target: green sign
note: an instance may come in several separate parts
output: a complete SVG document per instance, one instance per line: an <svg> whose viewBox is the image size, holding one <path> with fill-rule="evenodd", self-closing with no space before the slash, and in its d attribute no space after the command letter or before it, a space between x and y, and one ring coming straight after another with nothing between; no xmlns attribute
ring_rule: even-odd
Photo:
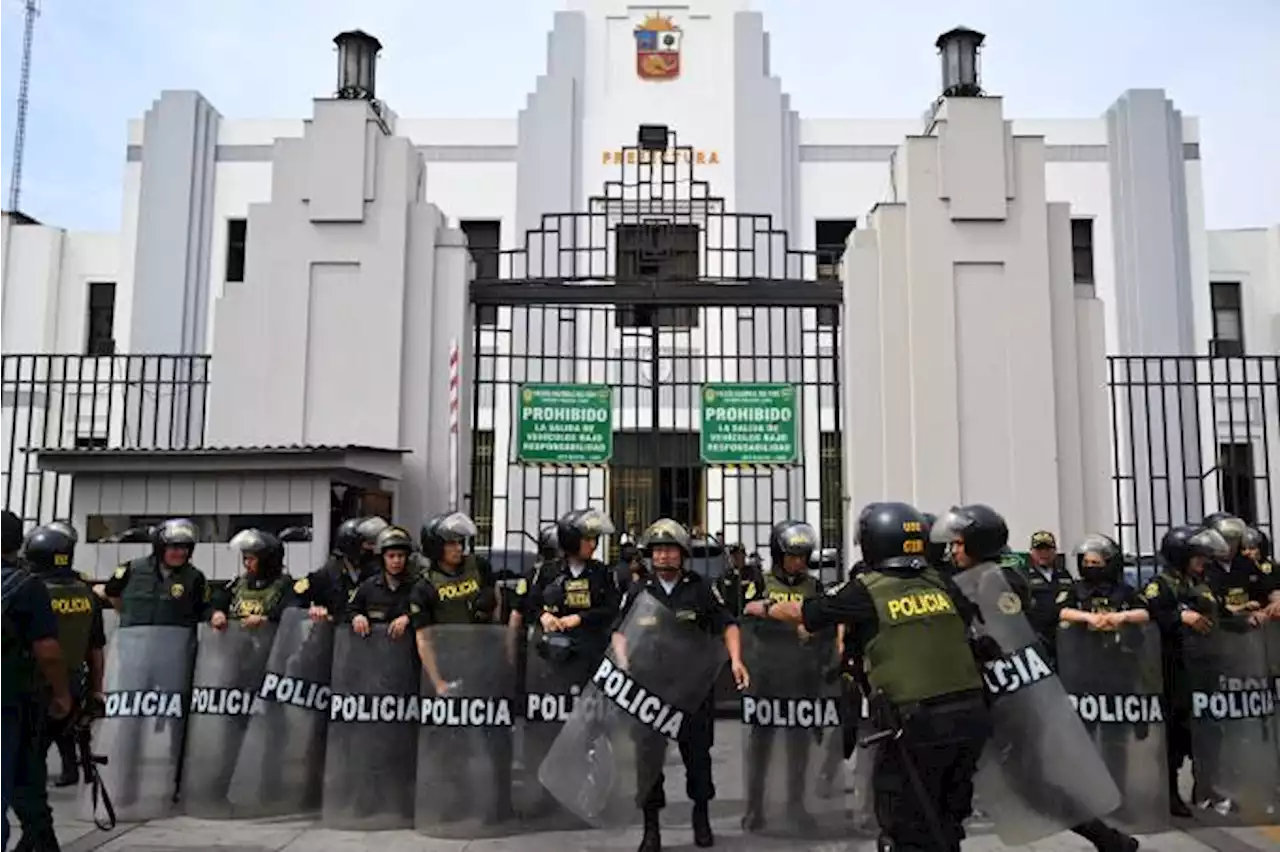
<svg viewBox="0 0 1280 852"><path fill-rule="evenodd" d="M708 464L743 464L777 465L794 464L799 460L797 394L795 386L788 384L705 384L702 391L701 420L701 458Z"/></svg>
<svg viewBox="0 0 1280 852"><path fill-rule="evenodd" d="M579 465L605 464L610 460L613 449L613 416L612 393L607 385L563 384L526 384L520 387L517 434L517 458L522 464Z"/></svg>

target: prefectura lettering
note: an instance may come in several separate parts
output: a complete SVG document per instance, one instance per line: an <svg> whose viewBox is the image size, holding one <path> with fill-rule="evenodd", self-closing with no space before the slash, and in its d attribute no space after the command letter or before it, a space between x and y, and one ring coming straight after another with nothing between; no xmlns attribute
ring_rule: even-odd
<svg viewBox="0 0 1280 852"><path fill-rule="evenodd" d="M638 684L626 672L616 668L608 658L601 661L592 681L606 697L623 711L663 736L673 740L678 739L684 719L684 713L670 705Z"/></svg>
<svg viewBox="0 0 1280 852"><path fill-rule="evenodd" d="M835 699L797 699L767 698L744 696L742 700L742 720L744 724L758 727L809 728L835 728L840 726L838 705Z"/></svg>
<svg viewBox="0 0 1280 852"><path fill-rule="evenodd" d="M1081 721L1092 723L1144 724L1164 723L1163 709L1158 695L1073 695L1068 696Z"/></svg>

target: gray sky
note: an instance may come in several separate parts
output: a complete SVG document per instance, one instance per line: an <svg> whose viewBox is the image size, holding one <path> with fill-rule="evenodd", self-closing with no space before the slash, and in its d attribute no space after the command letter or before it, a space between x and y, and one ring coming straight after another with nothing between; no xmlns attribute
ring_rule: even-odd
<svg viewBox="0 0 1280 852"><path fill-rule="evenodd" d="M22 209L45 222L76 228L116 229L127 119L141 115L161 89L199 89L225 117L306 117L311 97L329 95L335 68L330 38L343 28L361 27L380 37L385 47L379 70L379 92L402 117L487 117L515 115L545 62L545 34L563 0L362 0L118 0L42 0L43 13L37 23ZM988 91L1006 96L1008 116L1049 118L1098 116L1126 88L1163 87L1185 113L1200 116L1208 225L1219 229L1280 223L1280 113L1274 105L1280 73L1280 0L877 0L756 0L772 36L774 70L804 117L908 117L920 115L937 90L937 65L932 44L937 33L961 23L988 33L983 78ZM3 167L7 198L22 32L21 0L0 0L0 83Z"/></svg>

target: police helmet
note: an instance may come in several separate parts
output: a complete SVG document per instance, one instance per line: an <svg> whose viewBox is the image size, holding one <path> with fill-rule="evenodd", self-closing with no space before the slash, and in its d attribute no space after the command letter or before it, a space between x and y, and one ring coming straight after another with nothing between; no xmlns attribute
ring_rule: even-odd
<svg viewBox="0 0 1280 852"><path fill-rule="evenodd" d="M1270 558L1270 542L1266 534L1254 527L1248 527L1242 538L1240 546L1242 551L1247 550L1255 549L1259 551L1259 559L1264 562Z"/></svg>
<svg viewBox="0 0 1280 852"><path fill-rule="evenodd" d="M668 545L673 545L681 549L686 558L692 556L692 542L690 534L686 528L675 520L668 518L662 518L650 525L642 534L639 545L642 554L647 557L652 556L652 549L657 546Z"/></svg>
<svg viewBox="0 0 1280 852"><path fill-rule="evenodd" d="M786 555L801 556L807 562L818 545L818 535L812 526L804 522L795 520L785 520L774 525L770 533L769 546L773 565L780 569Z"/></svg>
<svg viewBox="0 0 1280 852"><path fill-rule="evenodd" d="M538 538L538 547L540 557L544 560L548 560L555 559L559 553L559 541L556 524L548 524L541 529Z"/></svg>
<svg viewBox="0 0 1280 852"><path fill-rule="evenodd" d="M379 555L392 550L401 550L407 553L414 549L412 537L408 531L400 527L388 525L379 532L376 539L374 549Z"/></svg>
<svg viewBox="0 0 1280 852"><path fill-rule="evenodd" d="M451 542L464 542L478 534L478 528L469 516L461 512L450 512L429 520L423 529L423 551L428 558L435 560L441 559L444 544Z"/></svg>
<svg viewBox="0 0 1280 852"><path fill-rule="evenodd" d="M1219 560L1226 559L1230 553L1230 546L1217 530L1203 526L1183 525L1170 529L1162 539L1159 554L1160 560L1166 567L1178 571L1186 571L1193 556L1200 556L1208 559Z"/></svg>
<svg viewBox="0 0 1280 852"><path fill-rule="evenodd" d="M252 554L258 558L258 571L264 575L278 573L283 567L285 547L278 537L266 531L258 529L247 529L235 534L230 543L231 548L243 554Z"/></svg>
<svg viewBox="0 0 1280 852"><path fill-rule="evenodd" d="M186 548L189 553L194 550L200 533L194 522L185 518L173 518L165 521L153 530L153 542L157 552L169 547L177 547Z"/></svg>
<svg viewBox="0 0 1280 852"><path fill-rule="evenodd" d="M362 518L351 518L341 522L335 532L332 550L350 560L359 558L362 547L362 538L358 528Z"/></svg>
<svg viewBox="0 0 1280 852"><path fill-rule="evenodd" d="M1226 542L1229 548L1233 552L1240 548L1243 537L1248 525L1240 518L1232 514L1224 512L1215 512L1204 519L1203 526L1216 530Z"/></svg>
<svg viewBox="0 0 1280 852"><path fill-rule="evenodd" d="M69 537L74 544L78 544L79 540L78 532L72 524L66 520L59 519L51 522L46 526L51 529L56 529L62 532Z"/></svg>
<svg viewBox="0 0 1280 852"><path fill-rule="evenodd" d="M1114 583L1120 582L1123 576L1123 559L1118 543L1109 537L1098 533L1089 533L1075 549L1076 565L1081 578L1093 582L1106 581ZM1085 556L1092 553L1103 559L1103 565L1099 567L1085 567Z"/></svg>
<svg viewBox="0 0 1280 852"><path fill-rule="evenodd" d="M930 540L942 544L949 544L958 539L964 543L966 553L974 562L993 561L1007 549L1009 532L1005 518L989 506L981 503L954 507L934 524L930 532Z"/></svg>
<svg viewBox="0 0 1280 852"><path fill-rule="evenodd" d="M864 507L859 515L855 542L860 546L864 562L870 568L902 568L923 569L926 565L927 528L924 516L913 506L900 502L877 502Z"/></svg>
<svg viewBox="0 0 1280 852"><path fill-rule="evenodd" d="M947 542L939 542L932 539L932 530L938 520L937 515L930 512L922 512L926 527L926 541L925 557L928 564L933 567L940 567L946 563Z"/></svg>
<svg viewBox="0 0 1280 852"><path fill-rule="evenodd" d="M615 533L615 528L608 516L594 507L570 511L558 520L555 530L559 546L566 555L576 556L583 540L597 540L603 536Z"/></svg>
<svg viewBox="0 0 1280 852"><path fill-rule="evenodd" d="M23 544L23 522L16 514L6 508L3 512L2 527L2 542L0 542L0 549L5 554L15 553L20 550Z"/></svg>
<svg viewBox="0 0 1280 852"><path fill-rule="evenodd" d="M23 554L27 563L38 573L49 573L68 570L73 565L76 542L61 530L48 525L34 529L27 535L23 548Z"/></svg>
<svg viewBox="0 0 1280 852"><path fill-rule="evenodd" d="M384 518L375 515L361 518L357 524L356 529L364 546L376 549L376 544L378 537L382 531L389 527L389 523Z"/></svg>

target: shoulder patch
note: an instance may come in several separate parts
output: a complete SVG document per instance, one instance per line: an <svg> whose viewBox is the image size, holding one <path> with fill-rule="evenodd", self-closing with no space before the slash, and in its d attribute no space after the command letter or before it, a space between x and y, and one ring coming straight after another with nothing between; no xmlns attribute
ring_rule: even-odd
<svg viewBox="0 0 1280 852"><path fill-rule="evenodd" d="M1022 611L1022 603L1018 595L1011 591L1007 591L1000 593L997 599L997 607L1001 613L1008 615L1013 615Z"/></svg>
<svg viewBox="0 0 1280 852"><path fill-rule="evenodd" d="M298 594L304 594L310 587L309 578L303 577L293 583L293 591Z"/></svg>
<svg viewBox="0 0 1280 852"><path fill-rule="evenodd" d="M1265 562L1258 563L1258 568L1263 574L1270 575L1273 570L1273 564L1269 561Z"/></svg>
<svg viewBox="0 0 1280 852"><path fill-rule="evenodd" d="M1159 597L1160 593L1160 587L1158 583L1154 581L1150 581L1145 587L1142 593L1142 597L1149 600Z"/></svg>
<svg viewBox="0 0 1280 852"><path fill-rule="evenodd" d="M114 570L113 577L116 579L123 579L128 573L129 569L127 564L121 564Z"/></svg>
<svg viewBox="0 0 1280 852"><path fill-rule="evenodd" d="M204 587L203 600L207 603L211 601L212 597L212 590L210 586L206 583Z"/></svg>

